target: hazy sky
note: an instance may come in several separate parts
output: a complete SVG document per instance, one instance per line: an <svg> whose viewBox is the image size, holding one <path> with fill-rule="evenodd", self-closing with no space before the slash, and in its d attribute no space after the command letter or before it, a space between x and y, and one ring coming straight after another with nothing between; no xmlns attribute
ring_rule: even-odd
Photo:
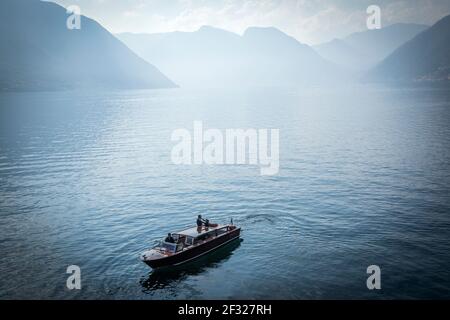
<svg viewBox="0 0 450 320"><path fill-rule="evenodd" d="M266 0L52 0L66 7L72 4L80 6L82 13L96 20L113 33L127 32L146 33L177 31L194 31L203 25L209 25L242 34L248 26L274 26L303 42L309 44L315 44L338 37L342 37L352 32L364 30L366 25L366 8L373 3L381 7L382 26L400 22L407 22L427 24L432 24L444 16L450 14L450 0Z"/></svg>

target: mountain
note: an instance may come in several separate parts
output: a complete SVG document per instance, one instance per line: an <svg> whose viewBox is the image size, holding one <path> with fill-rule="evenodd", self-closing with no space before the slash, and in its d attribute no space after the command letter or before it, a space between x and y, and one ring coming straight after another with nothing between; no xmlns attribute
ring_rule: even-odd
<svg viewBox="0 0 450 320"><path fill-rule="evenodd" d="M165 76L156 68L138 56L94 20L81 16L81 29L69 30L66 25L66 21L69 16L64 8L54 3L31 0L1 0L0 5L0 39L2 44L0 54L0 90L52 90L82 88L156 88L175 87L174 83Z"/></svg>
<svg viewBox="0 0 450 320"><path fill-rule="evenodd" d="M314 46L314 49L324 58L340 66L353 70L359 70L364 69L373 62L368 59L363 53L359 51L355 48L351 46L343 40L339 39L334 39L334 40L320 45Z"/></svg>
<svg viewBox="0 0 450 320"><path fill-rule="evenodd" d="M366 79L372 80L393 81L434 80L450 80L450 14L439 21L431 27L400 47L367 74Z"/></svg>
<svg viewBox="0 0 450 320"><path fill-rule="evenodd" d="M262 28L256 27L248 28L242 36L221 29L205 26L194 32L177 32L154 34L133 34L127 33L117 35L127 46L148 61L152 61L166 74L181 86L209 85L216 86L233 84L268 85L294 85L330 81L335 72L335 67L321 57L310 47L285 34L276 28Z"/></svg>
<svg viewBox="0 0 450 320"><path fill-rule="evenodd" d="M315 50L324 58L337 64L338 65L356 70L364 70L374 66L385 58L395 50L421 32L427 29L428 26L417 24L404 24L400 23L391 25L381 29L369 30L352 34L343 39L336 39L331 41L314 47Z"/></svg>

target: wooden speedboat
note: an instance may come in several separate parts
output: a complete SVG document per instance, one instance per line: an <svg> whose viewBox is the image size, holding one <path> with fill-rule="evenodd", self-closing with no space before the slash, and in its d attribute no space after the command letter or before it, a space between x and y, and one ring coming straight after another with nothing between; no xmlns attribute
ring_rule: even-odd
<svg viewBox="0 0 450 320"><path fill-rule="evenodd" d="M146 251L141 254L141 260L153 269L164 267L178 265L190 261L210 252L240 237L241 228L228 223L227 225L211 225L208 227L194 227L175 233L171 233L175 243L160 241L152 248Z"/></svg>

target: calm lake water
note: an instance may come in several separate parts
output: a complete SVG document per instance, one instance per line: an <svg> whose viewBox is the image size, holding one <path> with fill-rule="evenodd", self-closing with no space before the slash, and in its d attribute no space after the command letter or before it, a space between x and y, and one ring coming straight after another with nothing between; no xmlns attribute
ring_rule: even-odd
<svg viewBox="0 0 450 320"><path fill-rule="evenodd" d="M263 298L290 299L347 298L450 298L450 89L397 89L353 87L332 90L273 88L237 90L170 90L109 92L1 93L0 101L0 298L100 299ZM193 120L202 120L205 128L280 128L280 173L275 176L261 176L257 166L178 166L171 163L171 132L179 127L192 130ZM228 222L231 217L243 228L243 239L182 268L154 273L139 260L139 254L166 233L194 225L196 214L203 214L215 222ZM66 268L70 265L81 266L82 290L66 290ZM366 268L373 264L381 266L381 291L368 291Z"/></svg>

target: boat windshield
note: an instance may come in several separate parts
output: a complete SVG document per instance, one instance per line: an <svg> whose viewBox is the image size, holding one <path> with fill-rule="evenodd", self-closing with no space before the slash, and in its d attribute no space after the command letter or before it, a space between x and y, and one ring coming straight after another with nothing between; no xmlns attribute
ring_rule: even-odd
<svg viewBox="0 0 450 320"><path fill-rule="evenodd" d="M158 245L156 246L160 248L160 249L164 249L166 251L174 253L178 251L182 250L182 244L171 243L163 241L160 241Z"/></svg>

